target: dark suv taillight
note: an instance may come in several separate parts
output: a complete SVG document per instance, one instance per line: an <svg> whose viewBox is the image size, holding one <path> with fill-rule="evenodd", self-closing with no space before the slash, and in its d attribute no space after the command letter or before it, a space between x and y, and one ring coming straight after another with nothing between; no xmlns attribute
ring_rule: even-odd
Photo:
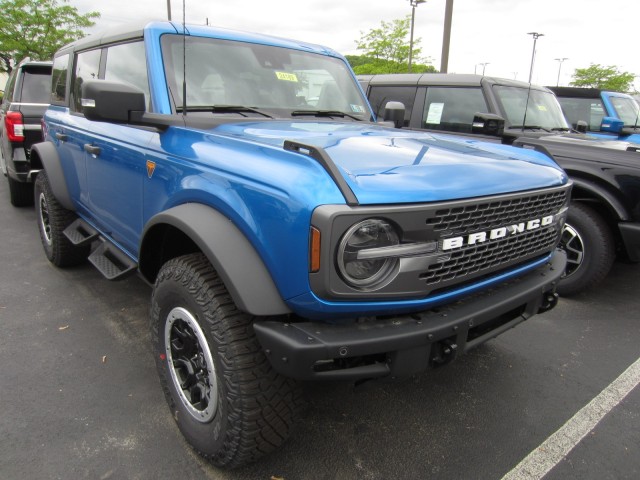
<svg viewBox="0 0 640 480"><path fill-rule="evenodd" d="M24 126L22 113L18 112L11 111L6 113L5 120L5 129L7 133L9 141L14 142L21 142L25 140L24 133Z"/></svg>

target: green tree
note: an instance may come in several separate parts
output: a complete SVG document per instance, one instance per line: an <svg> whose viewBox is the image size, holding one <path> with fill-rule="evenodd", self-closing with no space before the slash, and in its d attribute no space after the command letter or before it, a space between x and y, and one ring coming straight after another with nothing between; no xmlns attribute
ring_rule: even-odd
<svg viewBox="0 0 640 480"><path fill-rule="evenodd" d="M361 57L367 61L353 67L356 74L387 73L403 73L408 71L408 64L410 45L409 38L411 17L408 16L402 19L397 19L390 22L382 21L379 28L375 28L366 33L361 32L361 38L356 42L358 50L362 50L366 53ZM414 39L412 53L412 71L420 72L429 67L434 70L429 64L431 60L420 58L421 50L419 46L421 39Z"/></svg>
<svg viewBox="0 0 640 480"><path fill-rule="evenodd" d="M598 64L591 64L588 68L576 69L573 75L573 80L570 85L578 87L587 87L620 92L628 92L634 90L632 85L636 76L632 73L619 71L617 66L611 66L605 67Z"/></svg>
<svg viewBox="0 0 640 480"><path fill-rule="evenodd" d="M405 73L407 70L407 64L402 64L392 61L378 59L366 56L350 55L345 55L346 58L357 75L369 74L392 73ZM432 65L412 62L412 73L436 73L439 71Z"/></svg>
<svg viewBox="0 0 640 480"><path fill-rule="evenodd" d="M94 11L81 16L75 7L68 4L68 0L4 0L0 0L0 71L11 72L12 68L24 58L29 57L35 60L47 60L52 58L55 51L65 44L83 37L83 30L94 25L93 19L99 18L100 14Z"/></svg>

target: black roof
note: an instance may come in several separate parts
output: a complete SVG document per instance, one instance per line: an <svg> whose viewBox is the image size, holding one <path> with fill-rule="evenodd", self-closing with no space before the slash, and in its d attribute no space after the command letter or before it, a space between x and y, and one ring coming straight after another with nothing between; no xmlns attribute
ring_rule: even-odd
<svg viewBox="0 0 640 480"><path fill-rule="evenodd" d="M379 85L401 85L432 86L436 85L443 86L475 86L479 87L484 83L525 88L529 88L530 84L526 82L497 77L485 76L473 74L437 73L426 73L424 74L392 74L360 75L356 78L362 83L367 83L372 86ZM531 85L531 89L542 90L547 90L544 86Z"/></svg>
<svg viewBox="0 0 640 480"><path fill-rule="evenodd" d="M558 97L568 97L591 98L600 98L601 89L592 88L572 87L550 87L552 86L546 88L548 88L554 92Z"/></svg>

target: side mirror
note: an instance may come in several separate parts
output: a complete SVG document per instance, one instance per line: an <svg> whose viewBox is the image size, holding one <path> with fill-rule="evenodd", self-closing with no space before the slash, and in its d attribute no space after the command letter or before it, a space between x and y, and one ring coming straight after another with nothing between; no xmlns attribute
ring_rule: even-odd
<svg viewBox="0 0 640 480"><path fill-rule="evenodd" d="M472 124L472 133L501 137L503 135L505 122L504 118L498 115L489 113L475 113Z"/></svg>
<svg viewBox="0 0 640 480"><path fill-rule="evenodd" d="M621 131L624 126L624 122L614 117L603 117L601 124L601 131L619 134Z"/></svg>
<svg viewBox="0 0 640 480"><path fill-rule="evenodd" d="M81 94L82 111L87 119L93 121L119 123L152 127L162 131L167 129L170 125L180 124L180 120L175 120L175 116L151 113L146 113L146 101L144 92L132 86L121 83L102 80L89 80L82 85Z"/></svg>
<svg viewBox="0 0 640 480"><path fill-rule="evenodd" d="M576 125L575 129L580 133L586 133L588 129L588 125L586 121L582 120L578 120L576 123Z"/></svg>
<svg viewBox="0 0 640 480"><path fill-rule="evenodd" d="M395 101L386 102L383 118L384 121L392 121L395 128L402 128L404 124L405 111L405 107L403 103Z"/></svg>
<svg viewBox="0 0 640 480"><path fill-rule="evenodd" d="M130 123L133 111L139 115L145 112L146 106L145 96L142 91L129 85L101 80L92 80L84 82L81 89L81 97L82 111L87 119L94 121L121 123Z"/></svg>

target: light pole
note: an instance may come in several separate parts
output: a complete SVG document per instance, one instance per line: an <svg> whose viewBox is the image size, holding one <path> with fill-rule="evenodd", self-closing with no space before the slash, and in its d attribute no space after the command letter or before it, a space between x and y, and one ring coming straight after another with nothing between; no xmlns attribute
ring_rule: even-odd
<svg viewBox="0 0 640 480"><path fill-rule="evenodd" d="M489 63L490 62L486 62L485 63L481 63L478 65L480 65L483 67L482 72L483 77L485 75L485 71L486 67Z"/></svg>
<svg viewBox="0 0 640 480"><path fill-rule="evenodd" d="M544 34L536 32L530 32L526 34L532 35L534 40L532 54L530 70L529 77L529 83L531 83L533 69L536 50L536 43L538 38L542 36L544 36Z"/></svg>
<svg viewBox="0 0 640 480"><path fill-rule="evenodd" d="M412 62L413 46L414 30L415 10L418 5L426 2L426 0L409 0L410 4L412 7L411 21L410 38L410 45L408 65L408 72L411 73L412 69Z"/></svg>
<svg viewBox="0 0 640 480"><path fill-rule="evenodd" d="M167 9L168 21L171 21L171 0L167 0Z"/></svg>
<svg viewBox="0 0 640 480"><path fill-rule="evenodd" d="M561 67L563 62L569 58L565 57L562 57L564 58L556 58L555 60L559 62L558 73L556 86L559 86L559 81L560 77Z"/></svg>
<svg viewBox="0 0 640 480"><path fill-rule="evenodd" d="M454 0L446 0L445 15L443 34L442 56L441 61L441 67L440 69L441 73L447 73L448 69L448 64L450 41L452 22L453 6Z"/></svg>

